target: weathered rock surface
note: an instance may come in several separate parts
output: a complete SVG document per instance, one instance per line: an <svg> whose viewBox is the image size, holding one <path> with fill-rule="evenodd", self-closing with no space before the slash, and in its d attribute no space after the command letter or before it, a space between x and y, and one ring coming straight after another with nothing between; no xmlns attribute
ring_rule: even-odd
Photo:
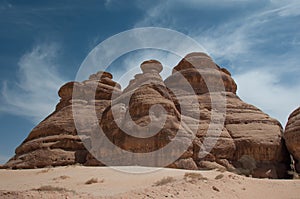
<svg viewBox="0 0 300 199"><path fill-rule="evenodd" d="M299 108L294 111L293 111L289 117L288 122L286 126L284 134L284 138L286 143L286 145L290 153L293 157L295 161L295 168L298 173L300 173L300 108Z"/></svg>
<svg viewBox="0 0 300 199"><path fill-rule="evenodd" d="M4 167L9 168L30 168L81 163L85 165L105 165L98 161L99 157L112 159L114 165L130 165L137 164L145 166L159 166L160 160L175 156L180 146L186 146L185 150L167 167L191 169L209 169L216 168L236 171L257 177L284 178L290 164L289 155L284 144L282 136L283 131L280 123L257 108L242 101L236 94L237 86L227 70L216 65L209 56L203 53L191 53L181 60L167 79L163 80L159 74L163 68L160 62L153 60L146 61L141 64L142 73L136 75L122 93L120 85L112 80L112 74L101 72L90 76L89 80L82 82L70 82L61 87L59 94L61 99L54 112L36 127L32 131L26 139L16 150L16 154ZM176 142L176 147L164 151L155 163L151 160L142 163L133 155L131 159L119 152L115 152L105 144L96 126L100 125L109 142L123 150L137 154L154 152L163 149L171 143ZM288 147L298 161L300 156L296 151L299 151L294 141L295 134L293 125L298 127L292 118L290 123L292 127L287 127L286 141L291 140ZM75 127L73 114L81 116ZM92 111L96 112L97 118L92 115Z"/></svg>
<svg viewBox="0 0 300 199"><path fill-rule="evenodd" d="M199 98L200 110L193 108L194 104L189 102L189 96L183 95L176 98L183 103L179 104L188 114L183 116L190 118L184 121L189 121L188 125L191 129L198 121L201 125L196 129L198 142L194 142L194 152L198 151L205 138L216 142L212 150L207 152L208 154L202 158L194 154L194 159L199 167L203 167L203 162L207 159L212 162L219 162L223 159L230 161L230 165L226 167L244 168L238 161L245 156L251 157L255 162L255 168L252 168L251 174L257 177L265 177L257 174L263 170L266 172L273 171L273 178L281 177L285 176L289 161L288 154L285 148L282 138L282 127L278 121L270 117L257 108L244 102L235 94L237 87L229 72L219 67L206 55L202 53L191 53L175 67L172 75L165 80L166 85L169 87L175 86L187 80L194 89ZM225 96L226 111L224 125L219 135L216 136L207 134L208 126L214 124L212 117L211 119L212 99L218 102L220 96ZM185 85L176 88L183 90L186 89ZM200 111L200 119L194 117Z"/></svg>
<svg viewBox="0 0 300 199"><path fill-rule="evenodd" d="M122 95L112 101L112 106L107 108L104 112L100 124L103 130L112 143L124 150L136 153L147 153L159 150L171 142L174 142L174 138L178 131L182 133L181 138L177 143L177 148L164 153L169 156L175 155L180 145L184 145L189 139L191 136L180 123L180 114L173 101L172 97L159 74L162 70L162 66L157 60L152 60L141 63L141 67L143 73L135 77L124 90ZM143 166L160 166L159 162L153 162L146 160L142 161ZM196 163L187 164L182 163L177 164L176 168L184 168L183 165L188 165L188 168L195 167ZM134 159L119 162L119 164L126 164L127 161L131 164L138 162L137 157L131 157L136 159ZM192 151L183 154L182 158L192 158ZM120 114L120 107L124 116L117 115L113 112L114 108Z"/></svg>
<svg viewBox="0 0 300 199"><path fill-rule="evenodd" d="M67 165L86 162L86 157L88 153L77 133L74 122L72 108L76 107L76 111L85 116L86 125L83 127L85 132L88 134L92 131L93 125L96 125L98 121L93 121L93 118L90 118L88 113L94 110L94 103L97 114L101 114L105 107L107 107L110 103L110 97L113 90L120 94L119 86L111 80L112 75L106 72L102 73L100 72L91 76L90 79L84 82L70 82L62 86L59 91L59 95L61 99L57 106L55 111L33 129L29 135L19 147L15 150L16 155L7 162L3 167L16 169L23 168L38 168L42 167ZM94 90L90 85L94 85L97 90L95 98L90 96ZM73 95L73 88L76 87L75 95ZM112 86L117 85L117 88Z"/></svg>

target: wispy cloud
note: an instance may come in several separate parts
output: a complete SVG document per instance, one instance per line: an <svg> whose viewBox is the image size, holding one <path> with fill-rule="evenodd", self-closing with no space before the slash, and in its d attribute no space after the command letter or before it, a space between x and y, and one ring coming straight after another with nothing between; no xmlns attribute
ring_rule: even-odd
<svg viewBox="0 0 300 199"><path fill-rule="evenodd" d="M289 16L296 16L300 15L300 2L297 0L288 0L284 1L280 0L270 0L271 6L274 8L267 11L266 10L266 14L272 13L276 13L279 15L284 17Z"/></svg>
<svg viewBox="0 0 300 199"><path fill-rule="evenodd" d="M283 6L277 3L273 3L262 9L255 9L247 15L238 19L230 20L230 21L211 28L207 30L203 31L192 30L191 33L207 50L217 58L221 58L223 57L232 61L250 58L256 59L258 55L264 57L271 55L277 56L278 52L275 51L275 48L280 48L282 45L282 52L285 48L285 53L291 50L287 48L286 44L289 43L295 46L300 36L296 30L297 24L294 24L295 20L288 17L295 15L294 8L299 6L300 4L291 3ZM268 48L268 51L261 52L263 47ZM285 14L281 13L283 10Z"/></svg>
<svg viewBox="0 0 300 199"><path fill-rule="evenodd" d="M285 1L277 0L270 0L258 1L244 0L240 1L234 0L213 1L179 0L170 1L166 0L148 8L145 14L145 17L136 23L136 27L147 26L158 26L167 27L181 31L184 26L184 31L191 36L197 39L206 49L216 57L221 57L234 58L241 54L245 54L254 49L257 45L261 45L264 41L274 37L274 35L268 35L273 33L280 34L280 40L282 34L292 34L287 32L288 27L300 25L284 19L300 14L300 2L296 0L289 0ZM212 15L207 14L203 20L201 12L207 10L216 14ZM192 21L185 21L185 19L190 19L189 16L194 16L199 18L191 18ZM178 7L182 8L179 13ZM203 27L206 22L208 26ZM236 13L241 13L236 17Z"/></svg>
<svg viewBox="0 0 300 199"><path fill-rule="evenodd" d="M1 94L2 94L1 106L0 110L12 114L20 115L28 117L35 123L39 122L46 116L54 110L54 108L58 101L57 91L61 85L65 82L64 78L59 75L57 71L58 65L55 60L56 60L59 47L54 43L41 44L34 47L32 51L27 53L22 56L19 62L19 66L18 79L14 82L9 82L5 81L2 86Z"/></svg>
<svg viewBox="0 0 300 199"><path fill-rule="evenodd" d="M195 32L196 40L206 48L208 52L209 52L215 57L225 57L230 60L234 60L238 55L247 53L253 42L248 39L246 33L249 29L251 25L236 27L232 28L237 24L233 25L231 24L227 24L201 33L197 37Z"/></svg>
<svg viewBox="0 0 300 199"><path fill-rule="evenodd" d="M171 28L176 30L183 31L198 41L213 57L217 62L225 67L229 67L235 78L238 84L238 94L247 102L257 106L280 121L284 125L288 116L293 109L299 106L299 95L300 83L297 76L300 72L300 61L298 57L300 53L300 48L299 44L300 39L299 28L300 4L298 0L289 0L285 1L277 0L249 1L251 0L238 1L232 0L217 1L175 0L177 2L164 1L154 6L148 8L144 18L136 23L136 27L145 26L158 26ZM201 12L206 12L203 19Z"/></svg>
<svg viewBox="0 0 300 199"><path fill-rule="evenodd" d="M300 60L297 58L300 51L299 47L295 41L299 41L300 35L296 30L295 26L299 29L300 25L295 24L292 17L298 16L299 10L295 11L295 7L299 7L299 3L292 3L283 5L275 3L265 9L265 11L257 11L241 21L237 20L230 23L219 26L199 35L197 39L214 57L222 62L222 60L229 60L227 67L230 66L238 85L238 94L243 100L260 108L271 116L279 120L283 126L286 124L288 116L295 108L300 106L299 99L300 82L297 77L300 72Z"/></svg>
<svg viewBox="0 0 300 199"><path fill-rule="evenodd" d="M282 125L285 126L287 120L290 113L299 106L300 92L299 94L300 86L300 80L291 86L280 82L281 79L280 74L274 73L273 71L263 70L257 70L248 71L244 73L235 75L234 78L237 82L238 86L238 94L241 98L247 102L255 105L260 108L271 116L281 121Z"/></svg>

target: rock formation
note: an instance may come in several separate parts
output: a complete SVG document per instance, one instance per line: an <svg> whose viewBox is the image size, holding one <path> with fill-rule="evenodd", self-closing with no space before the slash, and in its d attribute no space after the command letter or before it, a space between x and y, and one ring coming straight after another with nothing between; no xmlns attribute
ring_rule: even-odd
<svg viewBox="0 0 300 199"><path fill-rule="evenodd" d="M271 118L257 108L240 100L236 94L237 86L227 70L219 67L206 55L202 53L193 53L188 55L175 67L172 75L165 80L166 85L171 86L180 83L181 80L187 79L194 89L199 98L200 110L197 110L193 109L193 104L189 103L189 96L179 96L184 99L179 101L187 102L179 105L188 111L188 115L183 115L189 118L189 127L193 129L193 123L198 120L201 123L197 130L197 141L194 141L194 153L198 151L203 140L207 132L208 126L214 118L210 117L212 104L210 99L215 95L220 94L226 96L226 109L225 124L220 135L217 137L212 136L210 139L217 139L215 146L204 158L193 157L199 167L206 166L202 163L207 160L211 162L215 162L228 168L229 169L234 167L243 170L248 170L254 177L268 177L268 173L272 172L272 178L284 177L289 161L282 138L282 128L280 124L277 120ZM255 166L251 168L247 168L243 163L244 158L253 159ZM193 117L197 111L200 111L200 119ZM207 84L214 85L208 91ZM184 77L180 79L179 73ZM224 87L220 86L223 82ZM221 78L217 77L218 73Z"/></svg>
<svg viewBox="0 0 300 199"><path fill-rule="evenodd" d="M300 144L299 146L300 140L300 108L299 108L294 111L293 111L289 117L288 122L286 126L284 134L284 138L286 143L286 145L290 153L293 157L295 162L295 168L298 173L300 173Z"/></svg>
<svg viewBox="0 0 300 199"><path fill-rule="evenodd" d="M59 94L61 99L54 112L36 127L32 131L26 139L16 150L16 154L4 167L9 168L30 168L73 164L78 163L86 165L105 165L98 159L110 155L114 165L123 165L142 164L137 158L128 158L119 153L111 155L111 149L98 139L100 134L96 129L98 124L102 129L104 133L111 143L123 150L137 154L148 153L162 149L175 141L177 147L187 146L185 150L172 162L166 166L174 168L199 169L224 168L257 177L284 178L290 162L282 137L282 127L278 121L270 117L257 108L242 101L236 94L237 86L227 70L216 65L210 57L203 53L190 53L175 66L172 73L167 79L163 80L159 74L163 68L159 61L153 60L146 61L141 64L142 73L136 75L122 92L119 84L113 81L111 73L101 72L90 76L89 80L82 82L70 82L61 87ZM173 147L158 158L157 164L170 157L177 156L178 150ZM72 110L82 117L81 125L75 127ZM150 157L149 162L144 162L146 166L157 166ZM90 113L96 108L97 118L92 118ZM292 143L290 149L294 148Z"/></svg>
<svg viewBox="0 0 300 199"><path fill-rule="evenodd" d="M120 93L120 86L112 80L111 74L105 72L103 73L98 73L90 76L89 80L85 81L81 83L77 82L71 82L67 83L61 87L58 93L61 98L57 106L55 111L33 129L29 135L19 147L15 150L16 155L5 164L4 167L17 169L22 168L39 168L49 166L55 166L68 165L86 162L86 157L88 153L83 144L81 139L77 134L73 119L72 106L77 106L76 110L80 111L80 114L85 115L94 108L93 103L99 115L110 103L110 98L113 91ZM86 94L92 91L92 86L97 86L97 93L94 99L90 99L86 98L91 95ZM92 126L87 125L85 131L90 133ZM72 95L74 86L77 88L76 96ZM91 118L84 118L88 121L91 121Z"/></svg>

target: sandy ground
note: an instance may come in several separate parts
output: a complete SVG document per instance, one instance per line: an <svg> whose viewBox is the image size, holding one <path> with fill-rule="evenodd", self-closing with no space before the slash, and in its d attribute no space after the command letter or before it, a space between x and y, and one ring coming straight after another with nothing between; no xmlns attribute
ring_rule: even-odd
<svg viewBox="0 0 300 199"><path fill-rule="evenodd" d="M94 167L69 166L47 169L23 170L0 170L0 199L13 198L51 198L55 199L64 198L276 198L288 198L293 199L300 198L300 180L282 180L254 179L236 175L228 172L212 171L193 171L170 169L160 169L152 172L150 168L136 167L121 167L116 170L108 167ZM97 179L89 185L85 183L92 178ZM130 172L149 171L146 173L134 174ZM119 169L130 171L129 172L119 171Z"/></svg>

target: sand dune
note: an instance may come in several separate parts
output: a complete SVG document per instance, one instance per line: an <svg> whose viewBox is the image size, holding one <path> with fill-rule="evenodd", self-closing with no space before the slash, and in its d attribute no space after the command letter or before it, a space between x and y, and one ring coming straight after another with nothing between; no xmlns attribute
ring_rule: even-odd
<svg viewBox="0 0 300 199"><path fill-rule="evenodd" d="M0 170L0 198L81 198L267 198L299 198L300 194L300 181L296 180L280 180L258 179L249 178L233 174L228 172L212 171L192 171L172 169L161 169L153 171L152 168L138 167L119 167L116 169L105 167L94 167L69 166L45 169L25 170ZM147 173L138 173L142 171L147 171ZM123 171L128 170L130 173Z"/></svg>

